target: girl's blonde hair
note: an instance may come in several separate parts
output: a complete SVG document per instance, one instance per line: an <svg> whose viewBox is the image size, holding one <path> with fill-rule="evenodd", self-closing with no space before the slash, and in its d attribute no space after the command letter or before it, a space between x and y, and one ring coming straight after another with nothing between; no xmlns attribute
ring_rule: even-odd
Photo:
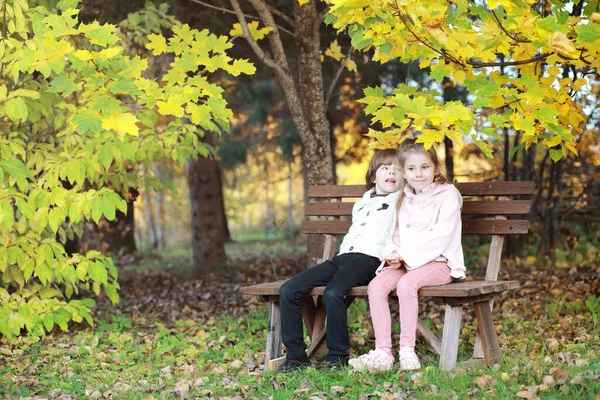
<svg viewBox="0 0 600 400"><path fill-rule="evenodd" d="M390 165L395 164L401 167L400 160L400 155L396 149L385 149L383 150L376 150L373 156L370 161L368 170L365 177L367 190L371 189L375 187L375 183L376 173L379 167L383 165ZM402 184L401 188L404 186Z"/></svg>
<svg viewBox="0 0 600 400"><path fill-rule="evenodd" d="M433 181L441 184L448 182L448 180L445 175L445 166L440 161L436 151L432 145L429 149L425 149L424 145L420 143L409 142L400 149L399 153L400 163L399 165L404 175L404 170L405 164L410 154L418 153L428 155L434 166L436 173ZM396 220L394 226L398 223L398 216L401 208L404 195L404 190L402 190L398 199L396 210Z"/></svg>

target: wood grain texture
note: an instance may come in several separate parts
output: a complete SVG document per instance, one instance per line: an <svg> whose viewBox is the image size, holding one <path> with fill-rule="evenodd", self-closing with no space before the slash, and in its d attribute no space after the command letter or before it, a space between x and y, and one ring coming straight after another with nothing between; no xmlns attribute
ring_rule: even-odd
<svg viewBox="0 0 600 400"><path fill-rule="evenodd" d="M463 220L462 235L503 235L524 234L528 233L528 226L529 224L527 220ZM304 221L301 231L305 234L319 234L342 235L347 233L352 221L335 221L319 220L317 221Z"/></svg>
<svg viewBox="0 0 600 400"><path fill-rule="evenodd" d="M267 331L267 336L265 356L265 370L268 370L270 360L280 357L282 354L282 338L280 314L280 308L278 303L270 303L270 310Z"/></svg>
<svg viewBox="0 0 600 400"><path fill-rule="evenodd" d="M474 297L488 294L499 293L509 290L514 290L520 288L519 281L464 281L462 282L456 282L445 285L420 288L418 295L424 297L447 297L451 298ZM241 289L243 294L250 295L278 296L280 286L286 281L277 281L244 287ZM359 286L353 288L348 291L347 296L367 297L367 286ZM323 295L325 289L324 285L313 289L310 293L312 295ZM392 292L392 296L395 296L395 292Z"/></svg>
<svg viewBox="0 0 600 400"><path fill-rule="evenodd" d="M490 200L467 200L463 202L462 215L480 215L484 216L501 215L525 215L530 213L531 207L531 200L510 200L506 201ZM305 216L351 216L354 202L339 202L335 203L325 202L323 203L305 203Z"/></svg>
<svg viewBox="0 0 600 400"><path fill-rule="evenodd" d="M501 354L495 327L489 303L487 302L476 302L474 306L477 321L479 336L481 339L481 343L487 366L491 367L496 364L499 363Z"/></svg>
<svg viewBox="0 0 600 400"><path fill-rule="evenodd" d="M531 181L497 181L495 182L479 182L457 183L454 184L463 196L493 196L504 195L508 196L519 195L532 195L535 188L535 182ZM323 185L319 186L310 186L307 195L308 198L326 198L330 197L351 198L361 198L367 188L364 185Z"/></svg>
<svg viewBox="0 0 600 400"><path fill-rule="evenodd" d="M462 316L462 306L453 306L447 305L445 312L440 360L440 369L444 371L453 370L456 366L459 339Z"/></svg>

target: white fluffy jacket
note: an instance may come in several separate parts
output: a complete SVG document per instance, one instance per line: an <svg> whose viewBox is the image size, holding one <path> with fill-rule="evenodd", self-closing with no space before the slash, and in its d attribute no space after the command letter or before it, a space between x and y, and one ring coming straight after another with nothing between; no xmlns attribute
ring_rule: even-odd
<svg viewBox="0 0 600 400"><path fill-rule="evenodd" d="M387 240L391 234L395 217L396 203L400 193L399 191L383 196L370 197L374 190L371 189L366 192L361 199L354 204L352 214L352 224L341 245L339 254L353 252L357 252L369 255L378 258L382 258L382 252Z"/></svg>
<svg viewBox="0 0 600 400"><path fill-rule="evenodd" d="M384 256L391 255L394 250L400 255L409 271L420 267L432 261L446 261L450 269L451 276L456 279L465 279L465 273L464 256L461 242L462 224L461 218L462 196L454 185L433 183L419 194L415 195L407 185L404 191L404 196L398 217L398 223L383 251ZM384 270L384 262L377 271Z"/></svg>

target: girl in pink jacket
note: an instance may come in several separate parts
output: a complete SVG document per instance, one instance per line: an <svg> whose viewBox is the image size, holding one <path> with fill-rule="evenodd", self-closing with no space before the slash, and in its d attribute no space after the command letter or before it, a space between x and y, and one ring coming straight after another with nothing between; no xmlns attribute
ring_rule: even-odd
<svg viewBox="0 0 600 400"><path fill-rule="evenodd" d="M401 370L413 370L422 367L414 350L418 315L418 291L421 287L448 284L454 279L465 279L465 270L461 239L461 217L462 197L454 185L448 183L441 171L441 165L434 148L427 150L420 144L409 144L404 147L400 154L401 169L406 182L403 195L398 201L395 228L383 251L382 262L368 288L369 302L376 339L376 349L348 362L357 370L384 371L391 369L393 362L391 332L391 319L388 297L393 290L397 291L400 308L400 324L401 332L399 358Z"/></svg>

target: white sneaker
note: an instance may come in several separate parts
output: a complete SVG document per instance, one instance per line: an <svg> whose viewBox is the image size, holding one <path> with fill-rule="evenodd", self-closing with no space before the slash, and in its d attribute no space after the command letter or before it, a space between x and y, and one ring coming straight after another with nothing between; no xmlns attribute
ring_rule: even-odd
<svg viewBox="0 0 600 400"><path fill-rule="evenodd" d="M362 371L366 370L370 372L383 372L388 371L392 368L394 360L393 356L389 355L384 351L380 349L375 349L366 354L361 355L360 357L354 358L349 360L349 364L357 371Z"/></svg>
<svg viewBox="0 0 600 400"><path fill-rule="evenodd" d="M421 367L420 361L413 348L407 347L402 347L399 353L399 357L401 370L413 370L420 369Z"/></svg>

